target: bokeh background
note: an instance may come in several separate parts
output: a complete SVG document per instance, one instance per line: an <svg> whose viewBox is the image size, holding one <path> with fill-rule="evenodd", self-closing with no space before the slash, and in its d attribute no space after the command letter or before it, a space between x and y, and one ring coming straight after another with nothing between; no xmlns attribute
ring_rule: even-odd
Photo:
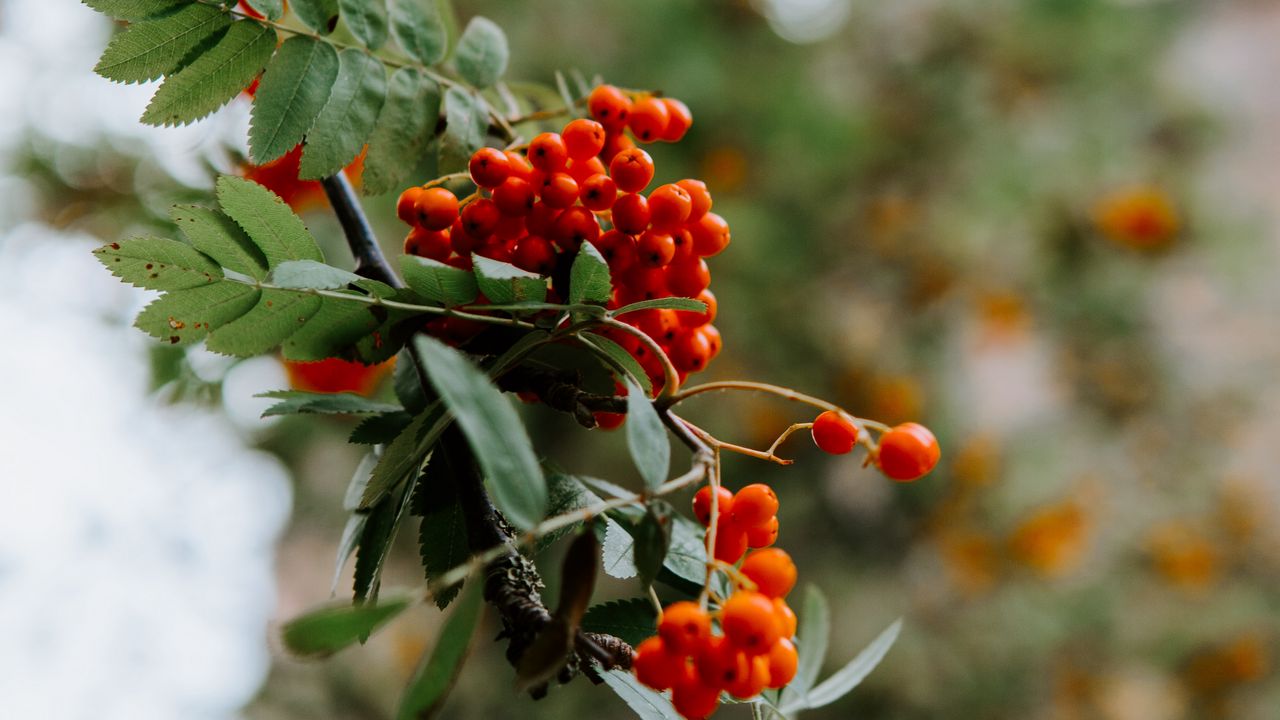
<svg viewBox="0 0 1280 720"><path fill-rule="evenodd" d="M858 414L893 422L915 419L934 427L944 447L940 470L916 485L894 485L853 459L827 459L797 438L791 469L730 460L730 483L772 482L782 500L780 543L833 601L832 669L901 615L906 629L883 665L851 696L806 718L1274 719L1280 704L1280 536L1277 524L1280 408L1280 102L1280 3L1257 0L652 0L455 1L460 19L482 13L503 25L512 40L512 79L543 83L573 67L625 86L657 88L686 100L696 119L685 143L653 150L664 177L702 176L733 229L733 246L712 264L726 351L707 375L768 380L832 398ZM440 619L422 612L325 664L285 659L272 635L276 623L329 597L346 483L360 458L343 419L260 420L260 393L289 382L274 357L242 361L158 347L127 325L147 298L103 273L87 250L131 232L167 232L168 204L209 198L214 173L235 170L243 153L246 104L184 129L143 128L136 122L151 88L113 86L90 71L113 26L73 0L0 0L0 474L6 500L0 538L0 694L15 718L386 719ZM490 620L444 716L450 718L630 717L607 691L579 681L534 704L516 696ZM622 440L536 411L538 447L571 471L629 478ZM763 446L804 411L763 398L700 398L688 414L725 438ZM305 216L337 264L345 261L337 228L321 202ZM386 576L391 585L420 582L409 531ZM366 202L388 250L400 243L390 197ZM602 597L624 597L636 588L608 583Z"/></svg>

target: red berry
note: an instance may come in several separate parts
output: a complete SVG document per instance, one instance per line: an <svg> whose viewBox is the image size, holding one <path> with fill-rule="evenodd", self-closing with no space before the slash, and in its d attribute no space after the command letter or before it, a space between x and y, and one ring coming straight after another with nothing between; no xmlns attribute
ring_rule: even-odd
<svg viewBox="0 0 1280 720"><path fill-rule="evenodd" d="M742 652L741 648L736 647L724 636L711 636L694 657L694 663L698 677L704 685L721 689L746 677L750 670L748 657Z"/></svg>
<svg viewBox="0 0 1280 720"><path fill-rule="evenodd" d="M673 98L664 98L663 102L668 112L668 120L660 139L666 142L679 142L694 122L689 108L682 102Z"/></svg>
<svg viewBox="0 0 1280 720"><path fill-rule="evenodd" d="M850 418L841 412L831 411L825 411L814 420L811 432L814 442L820 449L829 454L838 455L846 454L852 451L856 445L858 436L858 427Z"/></svg>
<svg viewBox="0 0 1280 720"><path fill-rule="evenodd" d="M706 336L711 345L712 349L711 360L718 356L722 349L722 341L721 334L714 325L708 324L698 328L698 331Z"/></svg>
<svg viewBox="0 0 1280 720"><path fill-rule="evenodd" d="M468 233L462 223L461 218L450 228L450 237L453 250L457 255L469 258L472 251L477 244L476 238Z"/></svg>
<svg viewBox="0 0 1280 720"><path fill-rule="evenodd" d="M612 218L615 228L629 235L638 235L648 228L650 220L650 211L647 198L639 194L627 194L617 198L612 209Z"/></svg>
<svg viewBox="0 0 1280 720"><path fill-rule="evenodd" d="M637 242L638 260L647 267L662 268L669 264L675 253L675 243L671 235L653 230L648 230L641 235Z"/></svg>
<svg viewBox="0 0 1280 720"><path fill-rule="evenodd" d="M758 696L770 683L769 660L767 655L759 655L749 659L749 673L724 689L736 698L744 700Z"/></svg>
<svg viewBox="0 0 1280 720"><path fill-rule="evenodd" d="M667 270L667 280L670 291L675 295L683 297L696 297L706 289L710 283L710 272L705 260L699 257L694 257L686 260L671 263Z"/></svg>
<svg viewBox="0 0 1280 720"><path fill-rule="evenodd" d="M639 192L647 186L654 177L654 162L647 152L636 147L619 152L610 162L609 170L620 191L627 193L634 193Z"/></svg>
<svg viewBox="0 0 1280 720"><path fill-rule="evenodd" d="M494 233L501 218L501 214L497 206L491 199L479 198L469 203L461 212L461 219L464 227L468 233L474 237L483 237Z"/></svg>
<svg viewBox="0 0 1280 720"><path fill-rule="evenodd" d="M619 89L610 85L601 85L592 90L588 98L588 109L592 117L608 129L619 130L627 124L632 104L628 97Z"/></svg>
<svg viewBox="0 0 1280 720"><path fill-rule="evenodd" d="M642 142L652 142L661 138L669 121L669 110L661 98L648 97L633 103L628 121L628 126L637 139Z"/></svg>
<svg viewBox="0 0 1280 720"><path fill-rule="evenodd" d="M708 212L696 222L690 224L689 229L693 236L695 252L702 257L709 257L719 254L727 247L731 239L729 226L725 220L717 214Z"/></svg>
<svg viewBox="0 0 1280 720"><path fill-rule="evenodd" d="M770 598L784 598L794 586L797 579L797 569L789 555L785 551L775 548L767 548L749 553L741 567L741 573L756 583L758 592Z"/></svg>
<svg viewBox="0 0 1280 720"><path fill-rule="evenodd" d="M691 211L687 221L691 223L699 220L712 208L712 199L706 184L702 181L694 179L684 179L675 183L684 189L689 194L691 201Z"/></svg>
<svg viewBox="0 0 1280 720"><path fill-rule="evenodd" d="M693 299L703 302L707 307L706 312L676 311L682 326L691 328L700 327L714 321L717 313L717 304L715 296L708 288L696 295Z"/></svg>
<svg viewBox="0 0 1280 720"><path fill-rule="evenodd" d="M657 632L668 649L679 655L690 655L698 652L711 636L711 619L708 613L695 602L680 601L665 608L658 623Z"/></svg>
<svg viewBox="0 0 1280 720"><path fill-rule="evenodd" d="M905 423L895 427L881 436L876 461L883 473L892 479L902 482L908 482L919 478L931 471L936 465L940 457L940 448L934 435L925 427L916 423Z"/></svg>
<svg viewBox="0 0 1280 720"><path fill-rule="evenodd" d="M714 555L715 559L732 564L738 562L746 552L748 545L746 531L737 523L732 520L731 514L725 513L720 516L716 529L716 541Z"/></svg>
<svg viewBox="0 0 1280 720"><path fill-rule="evenodd" d="M542 275L550 275L555 266L556 253L551 243L542 237L530 235L517 241L512 258L513 264L524 270Z"/></svg>
<svg viewBox="0 0 1280 720"><path fill-rule="evenodd" d="M501 150L486 147L476 151L472 156L469 162L469 171L472 179L478 187L493 189L498 186L511 175L511 166L506 153Z"/></svg>
<svg viewBox="0 0 1280 720"><path fill-rule="evenodd" d="M578 183L568 174L563 172L556 172L548 175L543 179L540 190L540 195L543 201L548 205L555 208L568 208L578 199L579 189Z"/></svg>
<svg viewBox="0 0 1280 720"><path fill-rule="evenodd" d="M683 188L675 184L668 184L657 187L648 197L651 216L651 223L654 228L670 231L684 224L690 215L692 203L689 193Z"/></svg>
<svg viewBox="0 0 1280 720"><path fill-rule="evenodd" d="M413 255L443 262L449 255L451 251L451 241L449 231L429 230L419 227L414 227L406 238L404 245L405 254Z"/></svg>
<svg viewBox="0 0 1280 720"><path fill-rule="evenodd" d="M671 232L676 246L676 252L673 258L673 262L679 262L691 260L697 257L694 251L692 236L687 229L678 229Z"/></svg>
<svg viewBox="0 0 1280 720"><path fill-rule="evenodd" d="M606 144L600 155L604 162L611 162L614 157L621 152L635 147L634 141L627 135L623 132L611 132L606 138Z"/></svg>
<svg viewBox="0 0 1280 720"><path fill-rule="evenodd" d="M705 369L710 357L710 344L705 336L693 329L686 328L678 333L668 352L673 365L679 370L690 373L699 372Z"/></svg>
<svg viewBox="0 0 1280 720"><path fill-rule="evenodd" d="M726 638L732 646L750 656L766 654L780 638L782 630L771 598L759 592L739 591L728 598L721 609L721 627Z"/></svg>
<svg viewBox="0 0 1280 720"><path fill-rule="evenodd" d="M568 165L567 171L580 185L588 178L595 175L607 173L607 169L604 163L597 157L592 157L585 161L571 160Z"/></svg>
<svg viewBox="0 0 1280 720"><path fill-rule="evenodd" d="M672 691L672 703L677 712L687 720L704 720L714 713L719 703L720 689L701 683L694 675L677 684Z"/></svg>
<svg viewBox="0 0 1280 720"><path fill-rule="evenodd" d="M544 203L535 203L526 220L527 229L532 234L551 236L555 222L563 212Z"/></svg>
<svg viewBox="0 0 1280 720"><path fill-rule="evenodd" d="M604 127L598 122L584 118L572 121L565 126L562 135L570 159L585 161L599 154L604 147L606 136Z"/></svg>
<svg viewBox="0 0 1280 720"><path fill-rule="evenodd" d="M416 204L424 189L418 186L412 186L403 191L397 202L397 215L401 221L411 226L418 225Z"/></svg>
<svg viewBox="0 0 1280 720"><path fill-rule="evenodd" d="M563 139L559 134L549 132L538 135L530 142L527 153L529 161L535 169L548 173L556 172L565 168L568 158L568 152Z"/></svg>
<svg viewBox="0 0 1280 720"><path fill-rule="evenodd" d="M506 241L512 241L517 240L527 234L527 229L524 217L503 215L500 214L498 223L494 231L495 236L499 239Z"/></svg>
<svg viewBox="0 0 1280 720"><path fill-rule="evenodd" d="M608 431L616 429L624 424L626 417L624 413L602 412L594 412L593 416L599 429Z"/></svg>
<svg viewBox="0 0 1280 720"><path fill-rule="evenodd" d="M603 172L591 176L580 183L580 192L579 196L583 206L593 211L601 211L608 210L614 206L618 196L616 182Z"/></svg>
<svg viewBox="0 0 1280 720"><path fill-rule="evenodd" d="M771 546L776 542L780 525L777 517L773 517L768 523L761 525L752 527L747 529L747 534L748 546L751 548L763 548Z"/></svg>
<svg viewBox="0 0 1280 720"><path fill-rule="evenodd" d="M685 678L684 666L686 665L684 658L668 649L660 637L650 637L638 646L632 664L637 679L643 684L656 690L670 689Z"/></svg>
<svg viewBox="0 0 1280 720"><path fill-rule="evenodd" d="M770 650L767 657L769 674L768 687L775 689L782 688L794 679L798 669L798 653L794 644L788 639L780 639Z"/></svg>
<svg viewBox="0 0 1280 720"><path fill-rule="evenodd" d="M633 238L615 229L601 234L593 243L607 262L612 273L620 273L626 271L634 263L636 255L635 242Z"/></svg>
<svg viewBox="0 0 1280 720"><path fill-rule="evenodd" d="M639 299L652 299L668 296L665 274L662 268L653 268L637 262L626 274L624 282Z"/></svg>
<svg viewBox="0 0 1280 720"><path fill-rule="evenodd" d="M438 187L425 189L418 195L415 205L417 214L418 224L428 229L435 230L443 230L450 227L459 216L459 206L458 199L453 193L446 189Z"/></svg>
<svg viewBox="0 0 1280 720"><path fill-rule="evenodd" d="M528 214L533 208L535 200L534 188L527 180L513 176L493 190L492 199L501 213L510 216L523 216Z"/></svg>
<svg viewBox="0 0 1280 720"><path fill-rule="evenodd" d="M696 518L703 526L709 526L711 511L712 490L710 485L705 485L695 495L693 501L693 511ZM733 493L723 486L719 486L716 491L717 503L717 514L722 515L728 514L732 508Z"/></svg>
<svg viewBox="0 0 1280 720"><path fill-rule="evenodd" d="M756 483L744 487L735 494L733 508L733 518L740 527L747 528L763 525L776 515L779 505L778 498L771 487L762 483Z"/></svg>
<svg viewBox="0 0 1280 720"><path fill-rule="evenodd" d="M527 180L531 178L533 171L533 167L525 156L515 151L506 151L505 154L508 160L509 176Z"/></svg>
<svg viewBox="0 0 1280 720"><path fill-rule="evenodd" d="M794 612L782 598L774 598L774 604L782 631L782 637L788 639L795 636L797 630L798 622L797 618Z"/></svg>
<svg viewBox="0 0 1280 720"><path fill-rule="evenodd" d="M585 208L580 206L575 206L564 211L554 222L551 235L558 245L563 249L576 252L583 241L594 241L599 237L600 229L598 222L593 214Z"/></svg>

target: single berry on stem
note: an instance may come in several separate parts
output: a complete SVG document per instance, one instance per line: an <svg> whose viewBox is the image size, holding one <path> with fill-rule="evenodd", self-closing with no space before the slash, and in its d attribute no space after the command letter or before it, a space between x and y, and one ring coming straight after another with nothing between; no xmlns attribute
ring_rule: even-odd
<svg viewBox="0 0 1280 720"><path fill-rule="evenodd" d="M816 445L823 451L829 454L838 455L846 454L852 451L856 445L858 437L858 427L848 416L841 412L828 410L822 413L814 420L811 430L811 434Z"/></svg>
<svg viewBox="0 0 1280 720"><path fill-rule="evenodd" d="M933 433L923 426L916 423L905 423L894 427L880 436L876 459L877 465L885 475L897 481L906 482L918 479L932 470L940 459L940 447Z"/></svg>

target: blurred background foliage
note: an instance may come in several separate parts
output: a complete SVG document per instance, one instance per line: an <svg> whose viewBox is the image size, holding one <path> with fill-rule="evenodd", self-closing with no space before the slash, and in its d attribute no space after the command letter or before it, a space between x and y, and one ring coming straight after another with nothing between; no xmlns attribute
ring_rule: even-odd
<svg viewBox="0 0 1280 720"><path fill-rule="evenodd" d="M1205 6L1183 1L1057 0L678 0L521 3L457 0L457 15L496 19L512 39L512 79L543 83L570 67L627 87L660 89L689 103L696 122L683 144L653 147L662 180L701 176L733 229L734 245L713 264L726 352L708 376L767 380L831 398L858 414L890 422L920 420L936 430L944 449L940 471L917 484L897 487L852 459L826 459L799 438L787 447L799 461L789 469L730 459L729 483L772 482L782 500L780 544L831 598L836 617L831 663L844 662L898 615L907 619L899 644L858 691L812 718L1268 718L1280 704L1274 664L1280 556L1275 520L1275 451L1265 434L1273 365L1259 338L1278 329L1264 289L1276 263L1257 212L1243 211L1211 168L1222 147L1244 144L1231 120L1178 75L1186 39L1211 20ZM141 148L114 142L69 149L34 130L15 168L29 185L29 217L110 239L127 232L164 230L170 202L200 200L208 190L168 175ZM343 515L340 498L359 451L342 443L352 424L328 418L291 418L253 430L252 442L281 456L295 472L295 514L278 556L281 619L326 597ZM279 657L248 718L385 718L439 620L418 616L327 664L306 664ZM536 704L516 698L490 626L483 628L446 717L628 717L611 693L580 680ZM620 435L583 432L566 419L533 407L535 441L551 460L576 473L631 477ZM687 415L728 440L763 446L804 411L768 399L722 395L692 401ZM157 390L169 398L218 404L227 363L158 346L153 352ZM386 196L366 202L386 247L396 251L402 231ZM414 584L418 565L409 531L388 574L389 583ZM322 201L306 217L335 259L345 255ZM233 143L208 151L208 169L234 167L241 149ZM603 597L633 595L634 586L604 586ZM1249 303L1258 309L1237 323L1232 311ZM555 548L545 564L554 586Z"/></svg>

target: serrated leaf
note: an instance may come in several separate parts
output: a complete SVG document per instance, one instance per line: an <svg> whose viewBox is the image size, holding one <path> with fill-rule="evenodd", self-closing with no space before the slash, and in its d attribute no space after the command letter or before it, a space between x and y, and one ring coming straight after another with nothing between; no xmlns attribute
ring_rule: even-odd
<svg viewBox="0 0 1280 720"><path fill-rule="evenodd" d="M377 195L396 190L415 162L420 156L438 121L441 99L439 86L421 71L414 68L401 68L393 74L388 85L387 98L380 111L368 144L363 177L363 191L369 195Z"/></svg>
<svg viewBox="0 0 1280 720"><path fill-rule="evenodd" d="M548 495L548 517L555 517L603 503L599 496L589 490L578 478L556 471L547 477ZM542 549L550 545L560 538L577 530L581 523L576 523L546 534L539 538L538 548Z"/></svg>
<svg viewBox="0 0 1280 720"><path fill-rule="evenodd" d="M633 531L635 564L641 581L646 586L652 585L664 564L672 539L672 518L674 511L670 504L660 500L650 502L644 515Z"/></svg>
<svg viewBox="0 0 1280 720"><path fill-rule="evenodd" d="M304 24L321 34L325 35L333 31L336 26L339 16L338 0L291 0L290 8Z"/></svg>
<svg viewBox="0 0 1280 720"><path fill-rule="evenodd" d="M329 290L339 289L360 281L361 277L353 273L312 260L296 260L280 263L271 271L269 281L273 286L289 289L306 289Z"/></svg>
<svg viewBox="0 0 1280 720"><path fill-rule="evenodd" d="M583 242L571 268L570 277L569 304L591 303L604 304L610 299L612 291L609 268L604 258L591 243Z"/></svg>
<svg viewBox="0 0 1280 720"><path fill-rule="evenodd" d="M849 663L834 673L807 693L798 706L783 706L782 712L792 712L796 710L820 708L842 698L860 684L881 661L895 642L901 629L902 621L896 620Z"/></svg>
<svg viewBox="0 0 1280 720"><path fill-rule="evenodd" d="M230 25L230 16L216 7L202 4L190 4L178 8L167 14L132 24L112 39L94 69L101 76L118 82L135 83L153 80L174 71L191 51Z"/></svg>
<svg viewBox="0 0 1280 720"><path fill-rule="evenodd" d="M799 660L797 673L785 691L785 697L787 701L797 698L803 698L815 684L827 652L830 632L830 610L825 596L816 585L808 585L801 608L800 623L797 636Z"/></svg>
<svg viewBox="0 0 1280 720"><path fill-rule="evenodd" d="M591 333L583 332L577 336L580 341L607 357L614 369L619 375L619 379L625 381L628 376L637 383L645 393L645 397L651 397L653 390L651 380L635 358L621 346L608 338Z"/></svg>
<svg viewBox="0 0 1280 720"><path fill-rule="evenodd" d="M365 509L371 508L408 477L419 471L428 451L439 431L431 433L439 418L438 408L433 407L417 415L385 448L362 498L360 508Z"/></svg>
<svg viewBox="0 0 1280 720"><path fill-rule="evenodd" d="M704 313L707 309L705 303L690 298L668 297L640 301L624 306L612 312L614 317L633 312L649 309L670 309Z"/></svg>
<svg viewBox="0 0 1280 720"><path fill-rule="evenodd" d="M361 536L367 523L368 515L363 513L351 513L345 526L335 555L335 571L331 582L330 595L335 594L344 569L356 549Z"/></svg>
<svg viewBox="0 0 1280 720"><path fill-rule="evenodd" d="M481 591L472 591L467 593L445 622L434 648L423 659L406 689L397 714L397 720L425 720L437 716L456 680L463 664L483 607Z"/></svg>
<svg viewBox="0 0 1280 720"><path fill-rule="evenodd" d="M574 97L568 86L567 81L562 71L556 70L555 75L556 87L565 108L572 108L574 105Z"/></svg>
<svg viewBox="0 0 1280 720"><path fill-rule="evenodd" d="M602 679L642 720L682 720L670 702L662 695L640 684L630 672L616 669L599 673Z"/></svg>
<svg viewBox="0 0 1280 720"><path fill-rule="evenodd" d="M538 274L526 271L510 264L494 260L478 255L473 255L473 265L479 291L494 304L503 305L521 302L543 302L546 298L547 288L546 279Z"/></svg>
<svg viewBox="0 0 1280 720"><path fill-rule="evenodd" d="M319 310L312 318L282 344L282 354L286 359L296 361L315 361L342 355L359 341L374 332L381 324L368 305L360 302L324 297ZM359 294L350 292L354 297Z"/></svg>
<svg viewBox="0 0 1280 720"><path fill-rule="evenodd" d="M386 98L387 82L385 69L377 59L357 49L349 48L339 53L339 70L328 99L307 136L299 168L299 177L303 179L317 179L335 174L350 163L357 156L372 133L379 112Z"/></svg>
<svg viewBox="0 0 1280 720"><path fill-rule="evenodd" d="M249 357L263 354L277 347L319 311L322 298L312 295L282 290L264 289L256 305L247 313L210 333L206 345L211 351L239 357Z"/></svg>
<svg viewBox="0 0 1280 720"><path fill-rule="evenodd" d="M371 479L373 471L381 457L381 453L378 449L374 449L363 456L352 476L345 491L342 506L345 511L357 511L360 507L360 502L365 490Z"/></svg>
<svg viewBox="0 0 1280 720"><path fill-rule="evenodd" d="M170 217L194 248L211 257L223 267L259 280L265 279L268 273L266 258L236 223L225 215L215 210L193 205L175 205L170 210Z"/></svg>
<svg viewBox="0 0 1280 720"><path fill-rule="evenodd" d="M495 504L513 525L524 530L530 529L544 518L547 506L547 493L545 480L525 428L509 401L487 376L457 351L435 339L420 335L414 339L424 370L436 391L453 414L467 439L490 487Z"/></svg>
<svg viewBox="0 0 1280 720"><path fill-rule="evenodd" d="M81 0L85 5L97 11L119 20L138 21L154 17L184 4L190 0Z"/></svg>
<svg viewBox="0 0 1280 720"><path fill-rule="evenodd" d="M643 479L648 490L654 490L667 480L670 464L670 440L663 424L648 397L635 382L628 380L626 437L629 450L633 460Z"/></svg>
<svg viewBox="0 0 1280 720"><path fill-rule="evenodd" d="M183 125L204 117L226 104L248 86L267 64L276 48L276 32L269 27L253 21L234 21L218 42L177 73L168 76L152 98L141 119L142 123L158 126Z"/></svg>
<svg viewBox="0 0 1280 720"><path fill-rule="evenodd" d="M418 540L419 553L427 581L435 580L445 573L467 561L469 554L464 513L455 491L457 469L451 463L445 447L436 451L427 470L431 477L430 483L419 483L413 503L413 514L421 517ZM454 598L461 588L461 584L440 590L433 599L440 609L444 609Z"/></svg>
<svg viewBox="0 0 1280 720"><path fill-rule="evenodd" d="M189 344L204 338L210 331L246 314L256 305L260 297L258 288L232 281L223 281L218 283L185 290L169 292L149 304L135 320L135 326L153 336L171 344Z"/></svg>
<svg viewBox="0 0 1280 720"><path fill-rule="evenodd" d="M634 558L634 540L629 532L620 524L612 519L606 518L602 551L602 567L607 574L615 578L626 579L635 577L638 573Z"/></svg>
<svg viewBox="0 0 1280 720"><path fill-rule="evenodd" d="M283 16L284 10L284 0L245 0L250 7L266 17L266 19L273 21L279 20Z"/></svg>
<svg viewBox="0 0 1280 720"><path fill-rule="evenodd" d="M340 15L354 36L370 50L377 50L385 43L388 31L386 0L339 0Z"/></svg>
<svg viewBox="0 0 1280 720"><path fill-rule="evenodd" d="M331 44L305 36L293 36L282 44L264 73L254 99L249 136L250 156L255 163L264 164L280 157L295 147L312 127L328 99L338 72L338 55Z"/></svg>
<svg viewBox="0 0 1280 720"><path fill-rule="evenodd" d="M358 602L377 597L379 593L381 569L392 540L396 527L399 508L402 496L393 493L367 512L367 520L357 545L355 566L353 576L353 597Z"/></svg>
<svg viewBox="0 0 1280 720"><path fill-rule="evenodd" d="M437 173L442 174L460 171L466 168L471 155L484 144L489 122L488 106L484 99L456 86L448 89L445 95L444 105L446 124L443 136L439 144L439 157Z"/></svg>
<svg viewBox="0 0 1280 720"><path fill-rule="evenodd" d="M137 237L99 247L92 252L109 271L123 281L142 288L157 290L181 290L219 282L223 276L221 268L211 259L185 243L156 237Z"/></svg>
<svg viewBox="0 0 1280 720"><path fill-rule="evenodd" d="M663 564L664 568L681 578L700 586L704 580L707 559L705 545L705 529L694 521L682 515L674 514L671 530L671 541Z"/></svg>
<svg viewBox="0 0 1280 720"><path fill-rule="evenodd" d="M443 59L447 44L446 30L438 9L434 0L393 0L391 15L391 31L401 48L410 56L426 65L432 65Z"/></svg>
<svg viewBox="0 0 1280 720"><path fill-rule="evenodd" d="M401 406L376 402L357 394L348 392L338 393L314 393L310 392L281 390L258 394L254 396L282 400L263 412L262 417L295 414L361 414L393 412L399 410Z"/></svg>
<svg viewBox="0 0 1280 720"><path fill-rule="evenodd" d="M348 443L359 444L383 444L391 441L405 429L413 420L413 415L407 412L397 412L381 415L375 415L367 418L360 422L352 432L348 439Z"/></svg>
<svg viewBox="0 0 1280 720"><path fill-rule="evenodd" d="M453 63L462 77L476 87L485 88L494 84L505 72L509 59L509 50L506 35L497 24L486 18L478 16L471 19L459 40L454 53Z"/></svg>
<svg viewBox="0 0 1280 720"><path fill-rule="evenodd" d="M323 656L331 654L361 640L370 634L410 606L412 599L409 595L398 595L394 597L385 597L377 604L330 606L311 611L285 624L282 635L286 649L295 654L305 656Z"/></svg>
<svg viewBox="0 0 1280 720"><path fill-rule="evenodd" d="M633 646L637 645L656 634L657 617L652 603L647 597L607 602L593 606L584 615L581 626L584 631L613 635Z"/></svg>
<svg viewBox="0 0 1280 720"><path fill-rule="evenodd" d="M449 306L464 305L472 302L477 298L478 288L476 278L473 272L433 260L409 255L401 255L399 259L400 270L409 287L427 300Z"/></svg>
<svg viewBox="0 0 1280 720"><path fill-rule="evenodd" d="M270 268L289 260L311 260L323 262L323 257L317 244L301 220L277 194L255 182L231 176L221 176L217 182L217 196L223 211L239 225L264 255Z"/></svg>

